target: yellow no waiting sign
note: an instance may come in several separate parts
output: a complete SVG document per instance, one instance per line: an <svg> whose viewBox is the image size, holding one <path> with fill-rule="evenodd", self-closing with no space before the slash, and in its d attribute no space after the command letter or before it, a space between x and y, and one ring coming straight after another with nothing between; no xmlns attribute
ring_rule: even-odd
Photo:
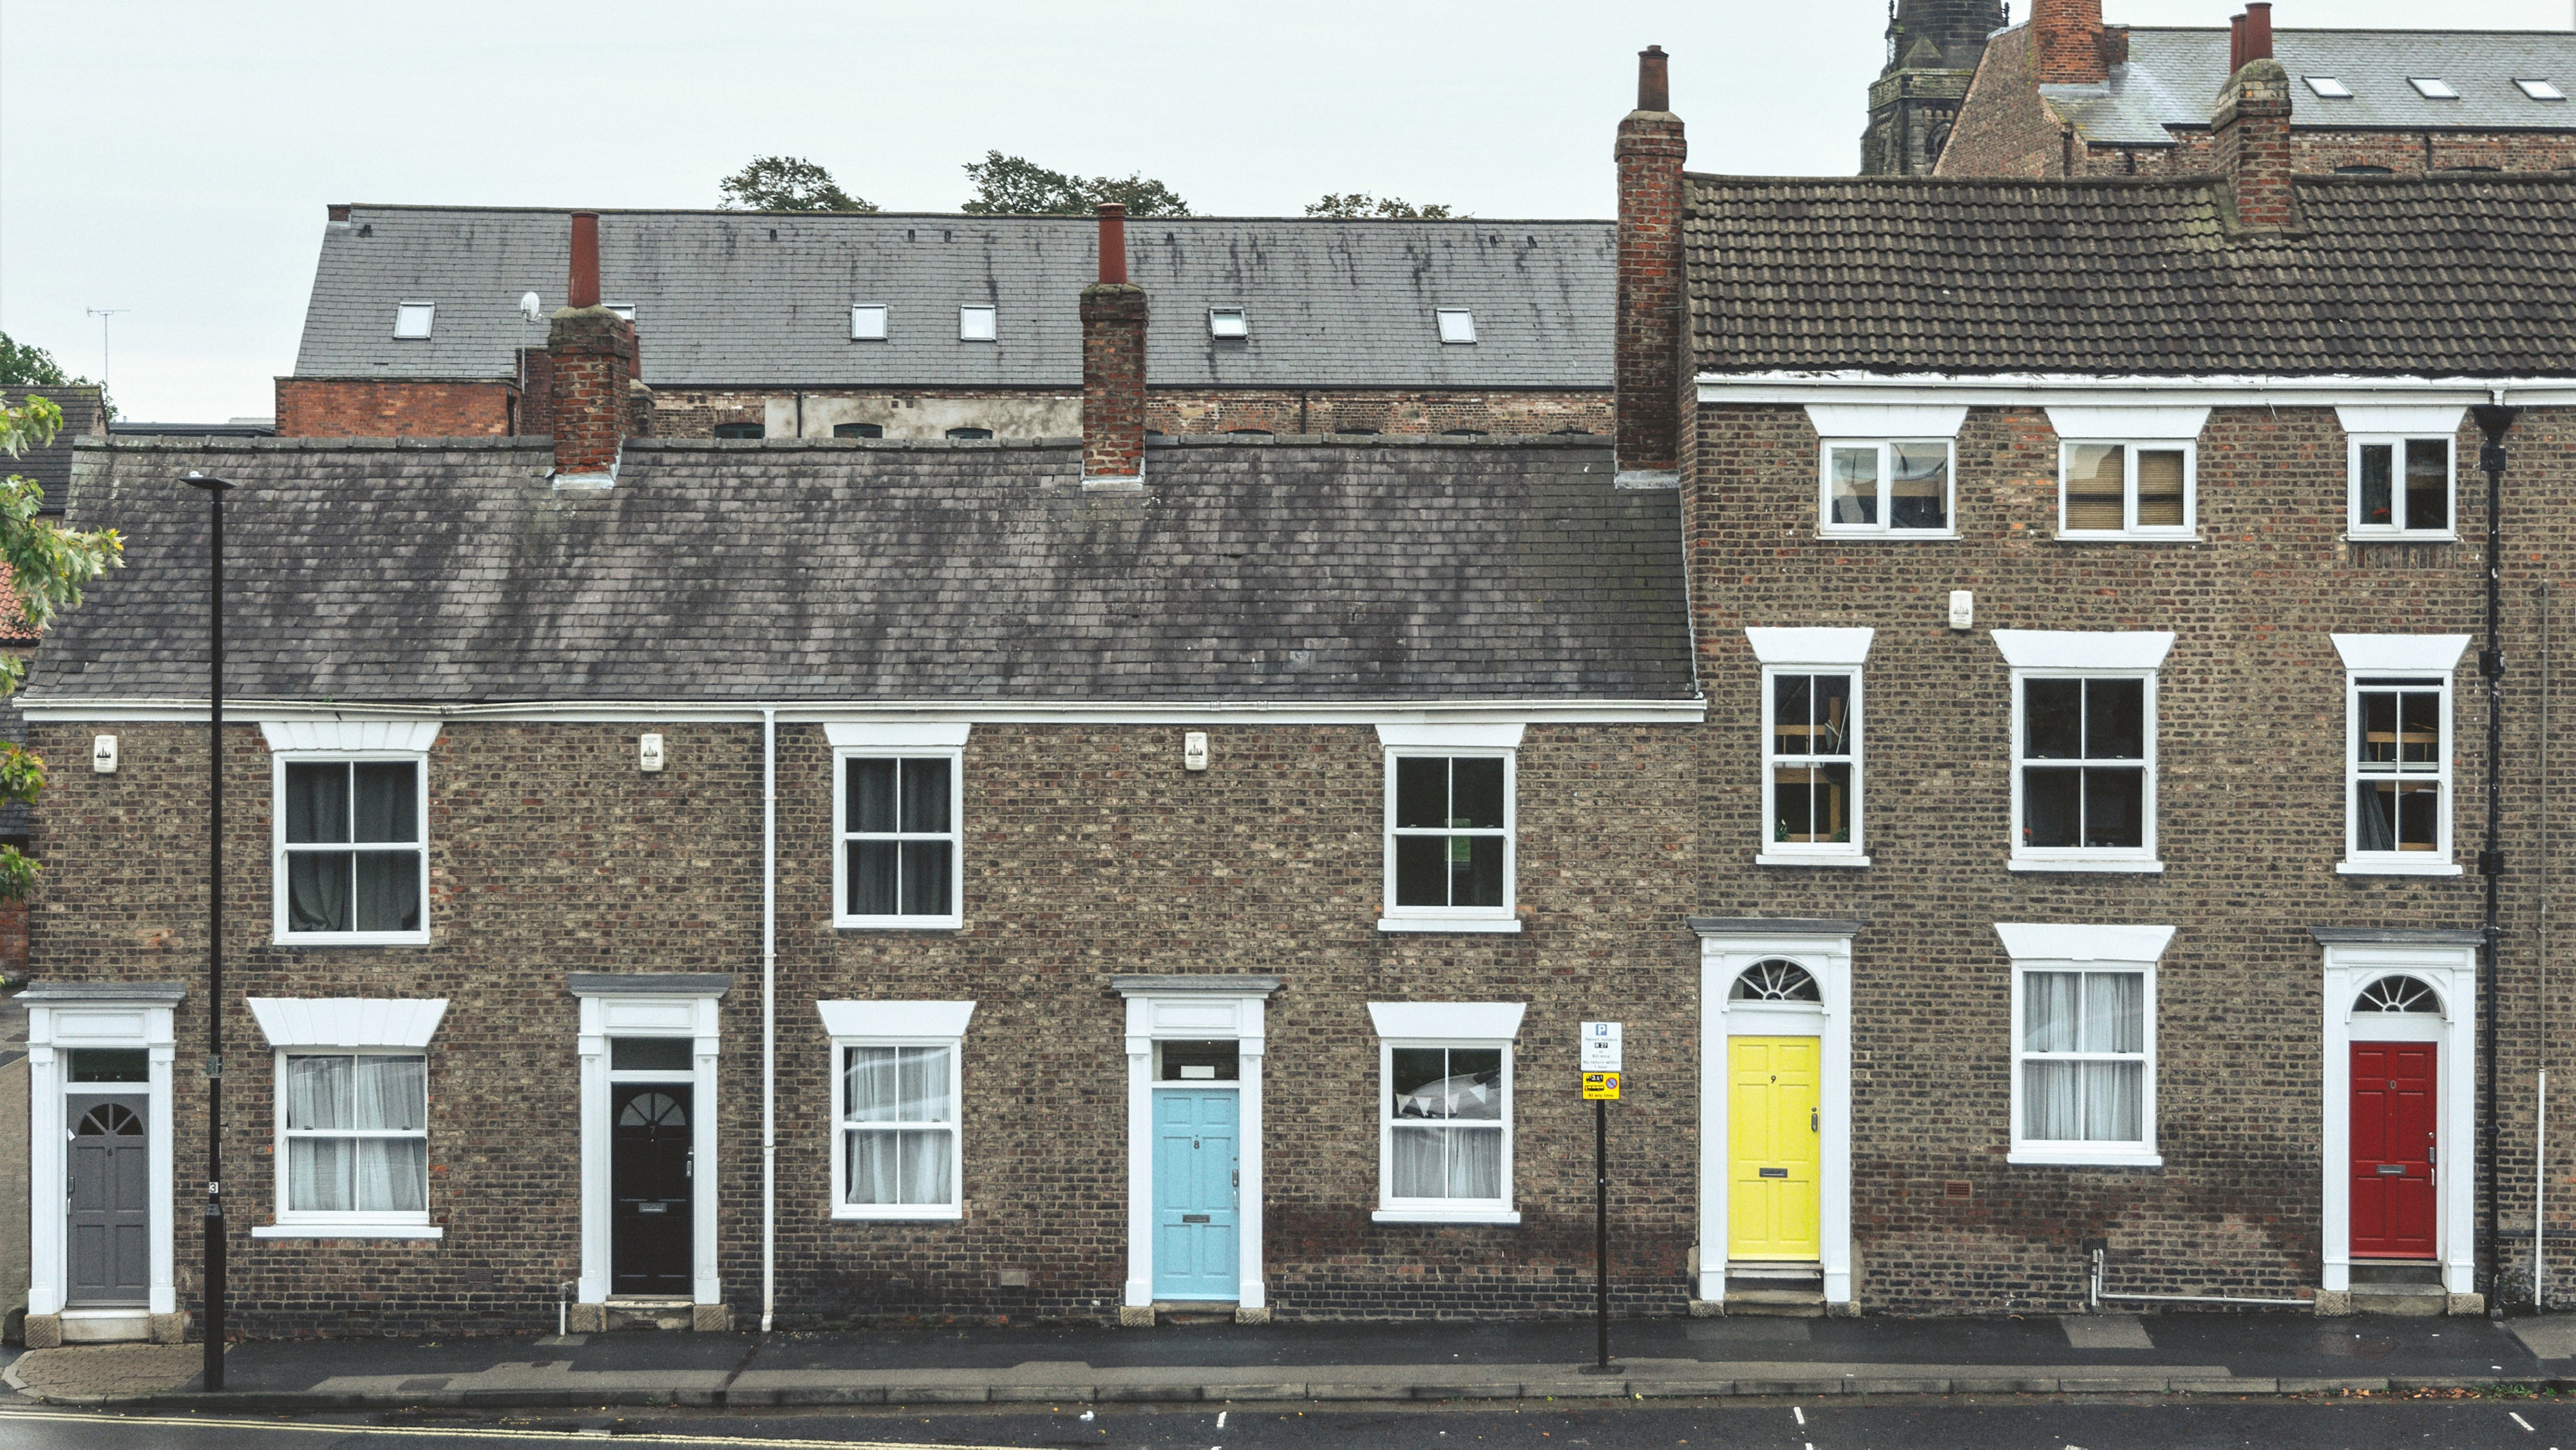
<svg viewBox="0 0 2576 1450"><path fill-rule="evenodd" d="M1621 1073L1614 1071L1582 1072L1582 1099L1587 1100L1616 1100L1620 1099Z"/></svg>

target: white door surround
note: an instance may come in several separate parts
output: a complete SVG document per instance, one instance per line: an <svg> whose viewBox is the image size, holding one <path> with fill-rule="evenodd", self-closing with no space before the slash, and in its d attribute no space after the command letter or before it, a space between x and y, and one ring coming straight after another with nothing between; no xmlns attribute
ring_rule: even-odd
<svg viewBox="0 0 2576 1450"><path fill-rule="evenodd" d="M691 1180L693 1303L712 1306L723 1302L717 1259L717 1188L721 1176L717 1145L718 1000L732 985L729 973L572 973L567 974L568 989L580 1000L579 1061L581 1112L581 1263L577 1300L584 1305L606 1304L612 1295L609 1040L619 1037L692 1038L692 1148L699 1168Z"/></svg>
<svg viewBox="0 0 2576 1450"><path fill-rule="evenodd" d="M1825 1302L1844 1305L1852 1302L1850 944L1863 923L1848 919L1691 917L1688 923L1702 940L1700 1189L1696 1298L1714 1304L1725 1297L1728 1220L1728 1037L1736 1035L1819 1037L1820 1265ZM1789 960L1814 977L1820 1002L1730 1001L1733 984L1747 968L1774 958Z"/></svg>
<svg viewBox="0 0 2576 1450"><path fill-rule="evenodd" d="M2350 1163L2351 1045L2358 1041L2430 1041L2437 1044L2436 1165L2436 1257L2446 1292L2464 1295L2475 1291L2477 987L2481 933L2476 929L2408 930L2312 927L2311 934L2323 950L2323 1143L2322 1290L2333 1292L2350 1290ZM2411 977L2427 985L2440 999L2440 1014L2354 1011L2357 997L2374 983L2389 976Z"/></svg>
<svg viewBox="0 0 2576 1450"><path fill-rule="evenodd" d="M175 1057L174 1012L188 988L177 982L47 983L28 988L18 999L29 1008L31 1253L28 1314L83 1321L60 1327L62 1339L145 1339L153 1317L178 1314L174 1269L173 1077ZM96 1087L88 1091L148 1096L149 1284L144 1309L67 1310L66 1157L69 1085L65 1051L83 1049L146 1050L149 1082Z"/></svg>
<svg viewBox="0 0 2576 1450"><path fill-rule="evenodd" d="M1239 1310L1267 1312L1263 1251L1262 1079L1266 1001L1283 981L1276 975L1113 975L1111 984L1125 999L1125 1046L1128 1063L1128 1266L1123 1307L1150 1313L1153 1304L1154 1144L1154 1043L1159 1040L1234 1040L1239 1052L1239 1156L1241 1179L1239 1230Z"/></svg>

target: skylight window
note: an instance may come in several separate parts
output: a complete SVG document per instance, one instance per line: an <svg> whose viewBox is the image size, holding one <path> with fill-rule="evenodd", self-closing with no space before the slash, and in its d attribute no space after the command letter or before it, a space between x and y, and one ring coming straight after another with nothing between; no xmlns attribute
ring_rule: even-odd
<svg viewBox="0 0 2576 1450"><path fill-rule="evenodd" d="M2548 79L2530 78L2516 78L2515 83L2527 97L2539 101L2563 102L2568 98L2561 88Z"/></svg>
<svg viewBox="0 0 2576 1450"><path fill-rule="evenodd" d="M1243 338L1248 336L1248 322L1244 308L1211 308L1209 314L1209 331L1212 338Z"/></svg>
<svg viewBox="0 0 2576 1450"><path fill-rule="evenodd" d="M889 307L881 304L853 304L850 313L850 337L854 340L887 340Z"/></svg>
<svg viewBox="0 0 2576 1450"><path fill-rule="evenodd" d="M2410 84L2425 98L2436 99L2458 99L2458 92L2445 80L2438 77L2409 77Z"/></svg>
<svg viewBox="0 0 2576 1450"><path fill-rule="evenodd" d="M1440 340L1444 345L1459 344L1475 344L1478 339L1472 311L1467 309L1434 309Z"/></svg>
<svg viewBox="0 0 2576 1450"><path fill-rule="evenodd" d="M605 308L630 323L635 321L637 314L637 306L631 303L605 303Z"/></svg>
<svg viewBox="0 0 2576 1450"><path fill-rule="evenodd" d="M2307 85L2318 97L2333 99L2351 99L2353 94L2349 87L2338 78L2330 75L2311 75L2304 78Z"/></svg>
<svg viewBox="0 0 2576 1450"><path fill-rule="evenodd" d="M961 306L959 310L959 339L969 341L995 341L997 337L997 309L992 306Z"/></svg>
<svg viewBox="0 0 2576 1450"><path fill-rule="evenodd" d="M400 340L425 340L431 338L434 321L435 304L431 302L404 302L398 304L393 333L394 338Z"/></svg>

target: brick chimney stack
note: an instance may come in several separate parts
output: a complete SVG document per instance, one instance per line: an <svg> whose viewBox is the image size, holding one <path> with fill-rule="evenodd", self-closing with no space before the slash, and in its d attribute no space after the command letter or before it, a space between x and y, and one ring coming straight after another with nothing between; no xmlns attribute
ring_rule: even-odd
<svg viewBox="0 0 2576 1450"><path fill-rule="evenodd" d="M2234 20L2231 39L2238 65L2222 93L2213 124L2216 153L2230 183L2236 221L2241 227L2258 230L2290 228L2298 225L2291 182L2292 160L2290 130L2292 99L2287 71L2271 55L2270 4L2257 2Z"/></svg>
<svg viewBox="0 0 2576 1450"><path fill-rule="evenodd" d="M547 345L549 408L557 484L604 486L613 482L621 446L633 423L637 349L633 324L600 304L598 214L583 212L572 214L571 254L566 307L552 314Z"/></svg>
<svg viewBox="0 0 2576 1450"><path fill-rule="evenodd" d="M2032 0L2029 24L2038 59L2038 81L2043 84L2097 84L2108 79L2101 0Z"/></svg>
<svg viewBox="0 0 2576 1450"><path fill-rule="evenodd" d="M1085 487L1142 487L1145 428L1145 361L1149 308L1145 290L1127 281L1123 204L1106 203L1099 205L1099 279L1081 293L1080 310L1083 336L1082 477Z"/></svg>
<svg viewBox="0 0 2576 1450"><path fill-rule="evenodd" d="M1686 144L1682 120L1669 110L1667 56L1657 45L1639 53L1638 106L1619 123L1615 152L1618 181L1616 326L1615 330L1616 460L1619 482L1633 487L1678 482L1684 337L1682 230Z"/></svg>

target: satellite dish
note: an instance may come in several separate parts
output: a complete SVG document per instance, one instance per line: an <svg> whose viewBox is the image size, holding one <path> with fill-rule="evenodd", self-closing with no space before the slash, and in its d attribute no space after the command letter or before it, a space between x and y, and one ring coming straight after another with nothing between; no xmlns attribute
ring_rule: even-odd
<svg viewBox="0 0 2576 1450"><path fill-rule="evenodd" d="M526 321L535 322L540 320L542 307L541 300L538 293L532 290L523 294L519 302L519 307Z"/></svg>

